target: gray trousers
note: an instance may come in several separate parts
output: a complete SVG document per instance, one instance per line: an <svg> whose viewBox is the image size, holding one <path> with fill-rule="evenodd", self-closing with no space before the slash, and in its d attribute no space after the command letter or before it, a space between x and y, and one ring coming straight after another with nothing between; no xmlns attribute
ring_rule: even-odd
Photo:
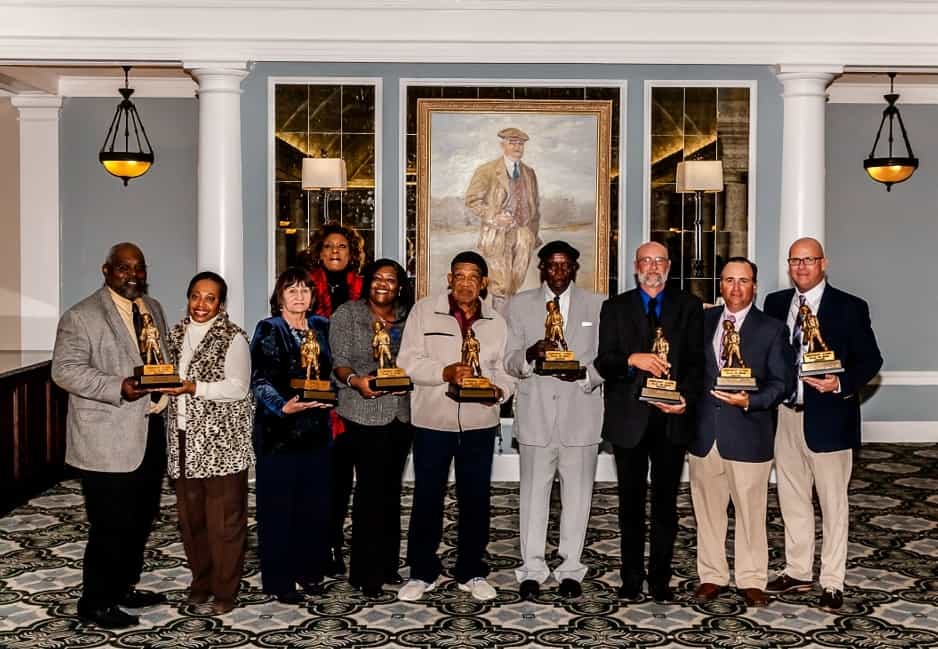
<svg viewBox="0 0 938 649"><path fill-rule="evenodd" d="M574 447L542 447L520 444L519 448L520 458L520 543L523 565L515 571L517 581L534 580L540 584L547 580L551 573L545 559L546 540L549 515L551 489L555 475L559 473L561 490L560 541L558 551L564 562L552 573L557 583L567 578L582 581L588 568L580 562L588 524L597 460L598 445Z"/></svg>

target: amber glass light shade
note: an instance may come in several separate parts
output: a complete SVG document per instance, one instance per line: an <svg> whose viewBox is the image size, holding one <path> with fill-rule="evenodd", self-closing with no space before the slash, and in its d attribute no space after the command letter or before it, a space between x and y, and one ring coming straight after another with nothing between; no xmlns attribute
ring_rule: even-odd
<svg viewBox="0 0 938 649"><path fill-rule="evenodd" d="M864 161L864 167L870 178L876 181L887 185L887 189L893 184L900 183L910 178L918 167L918 159L914 158L872 158Z"/></svg>
<svg viewBox="0 0 938 649"><path fill-rule="evenodd" d="M116 177L123 179L131 179L136 178L144 174L149 170L153 163L153 156L145 154L107 154L103 153L99 155L99 160L107 172ZM133 156L140 159L130 159Z"/></svg>

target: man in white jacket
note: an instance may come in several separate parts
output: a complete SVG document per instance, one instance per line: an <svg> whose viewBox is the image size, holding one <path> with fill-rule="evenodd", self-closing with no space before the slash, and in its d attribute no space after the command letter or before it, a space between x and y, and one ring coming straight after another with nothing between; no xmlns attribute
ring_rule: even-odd
<svg viewBox="0 0 938 649"><path fill-rule="evenodd" d="M498 405L511 396L515 381L502 369L507 331L506 320L480 300L488 280L488 268L484 259L476 252L461 252L454 257L448 277L449 293L423 298L412 308L403 333L398 362L415 383L411 399L411 417L414 428L413 462L415 475L413 505L408 534L408 562L411 567L411 580L400 589L400 600L415 601L434 588L443 567L437 552L443 532L444 499L450 464L455 460L456 491L459 516L455 576L460 588L480 600L493 599L497 593L485 579L489 572L484 556L489 537L491 468L499 417ZM447 386L472 375L472 369L460 361L463 338L470 328L479 342L481 372L495 387L499 398L493 403L458 403L446 397Z"/></svg>

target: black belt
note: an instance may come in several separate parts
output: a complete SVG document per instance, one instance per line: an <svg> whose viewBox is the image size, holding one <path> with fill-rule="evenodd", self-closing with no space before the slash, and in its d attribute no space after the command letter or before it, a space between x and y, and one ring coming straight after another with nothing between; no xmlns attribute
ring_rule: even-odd
<svg viewBox="0 0 938 649"><path fill-rule="evenodd" d="M804 404L793 404L783 403L784 406L796 412L804 412Z"/></svg>

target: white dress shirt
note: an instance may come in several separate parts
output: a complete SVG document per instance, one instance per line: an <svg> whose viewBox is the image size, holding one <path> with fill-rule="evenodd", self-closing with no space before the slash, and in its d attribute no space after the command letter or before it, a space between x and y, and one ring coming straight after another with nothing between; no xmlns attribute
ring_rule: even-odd
<svg viewBox="0 0 938 649"><path fill-rule="evenodd" d="M797 318L800 305L800 296L805 296L805 303L811 310L814 315L817 315L824 290L826 287L826 278L817 285L808 291L802 294L796 289L794 293L790 304L787 322L790 332L794 332L794 325ZM803 404L804 384L802 380L797 380L797 391L796 404ZM803 356L804 348L802 346L797 359L799 370Z"/></svg>
<svg viewBox="0 0 938 649"><path fill-rule="evenodd" d="M718 368L721 362L720 353L720 345L723 335L723 321L727 319L728 315L732 314L735 319L734 325L736 332L740 331L747 316L752 306L752 302L738 312L733 313L724 305L723 311L712 342Z"/></svg>
<svg viewBox="0 0 938 649"><path fill-rule="evenodd" d="M225 379L214 382L197 381L195 396L209 400L222 401L237 401L246 397L250 387L251 362L248 342L240 335L236 335L232 340L226 353L224 371ZM203 324L190 320L183 338L178 367L180 378L186 379L189 366L195 352L217 317L216 316ZM177 430L186 430L186 402L189 395L183 394L178 396L177 421Z"/></svg>

